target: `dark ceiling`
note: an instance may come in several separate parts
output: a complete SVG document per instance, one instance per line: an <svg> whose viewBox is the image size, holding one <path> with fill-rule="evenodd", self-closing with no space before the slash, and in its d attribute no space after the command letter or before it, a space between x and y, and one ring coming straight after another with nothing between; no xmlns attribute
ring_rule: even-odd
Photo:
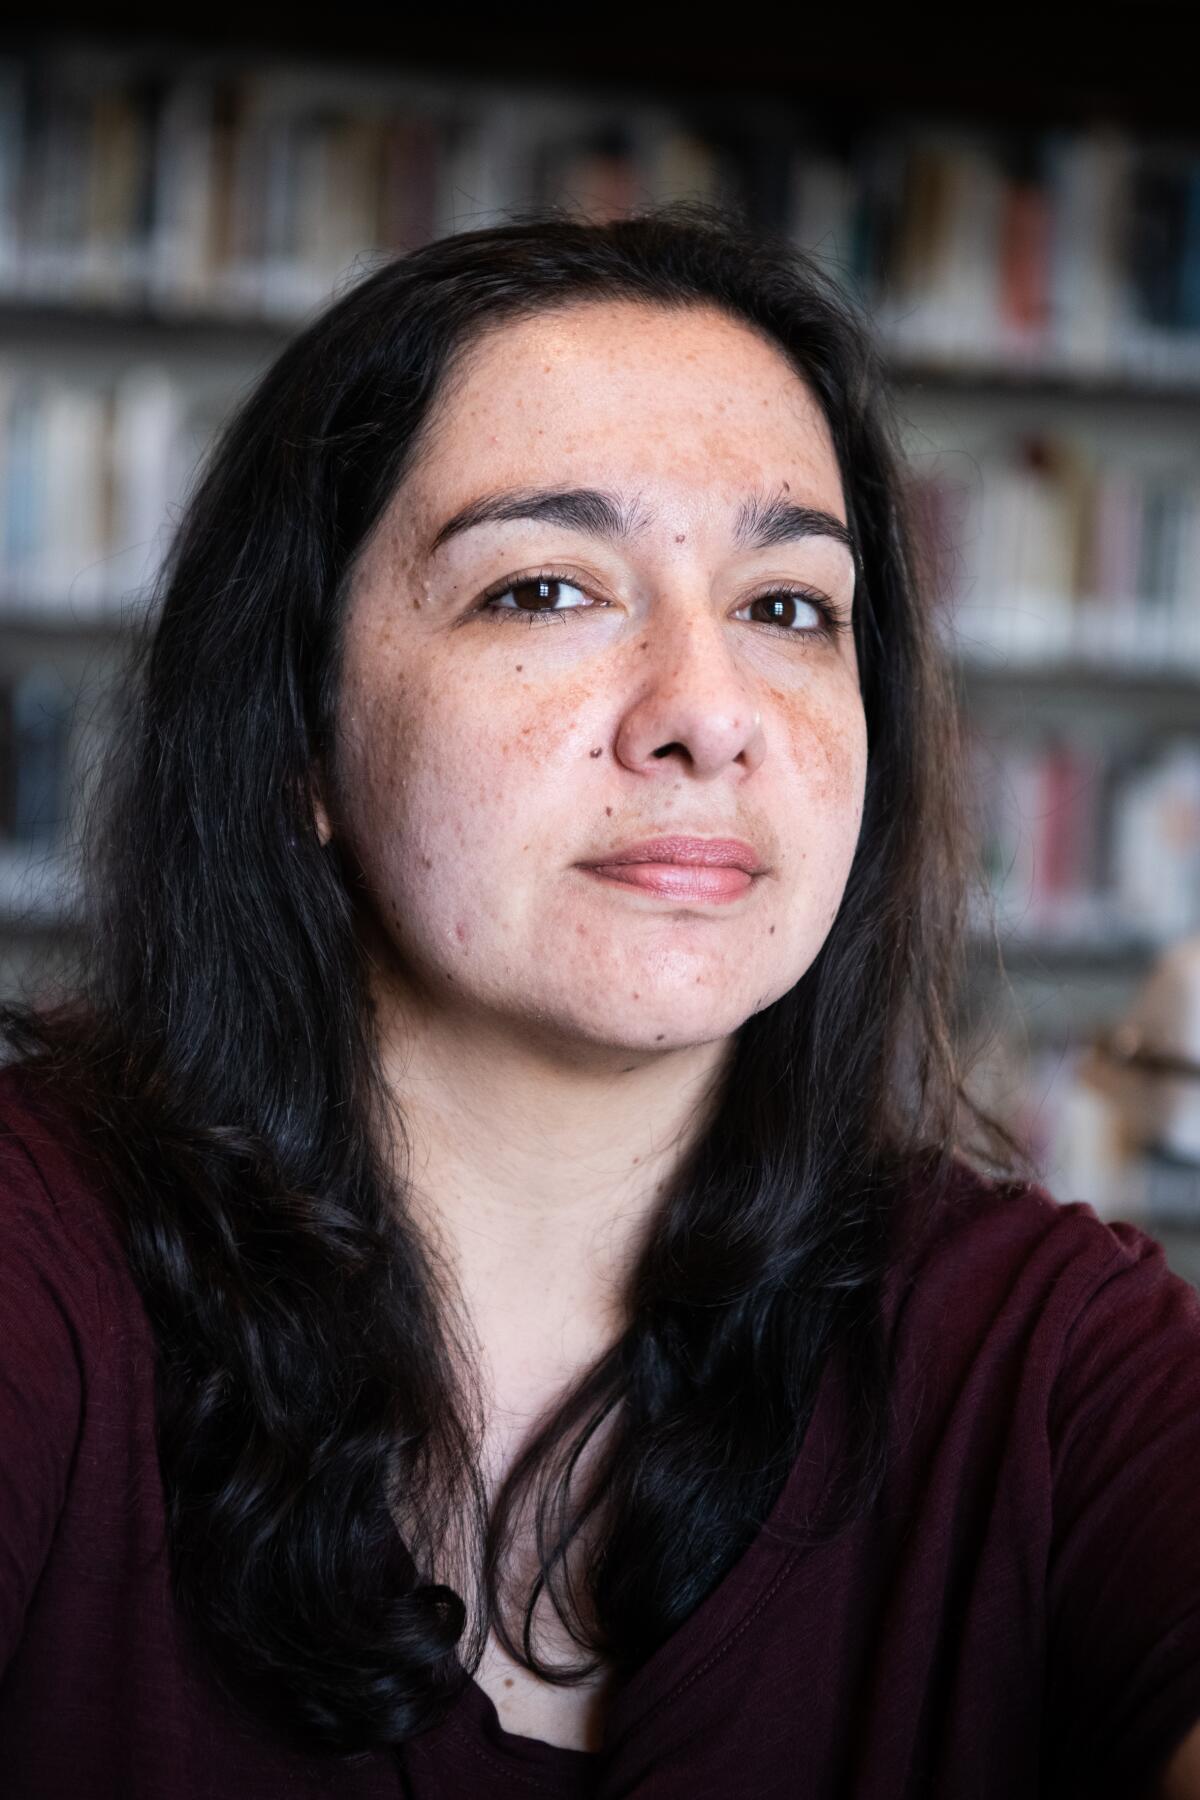
<svg viewBox="0 0 1200 1800"><path fill-rule="evenodd" d="M1161 0L1088 7L965 8L942 17L901 8L770 9L745 5L715 10L704 30L681 8L660 25L646 9L626 22L613 8L591 16L570 10L474 13L468 8L431 10L352 4L282 9L263 0L179 0L170 7L120 0L99 4L7 0L0 26L0 46L11 47L57 35L155 39L169 43L240 46L249 52L370 58L401 68L612 84L676 95L759 94L853 111L931 107L997 119L1074 121L1106 115L1178 135L1200 137L1195 54L1190 48L1198 9Z"/></svg>

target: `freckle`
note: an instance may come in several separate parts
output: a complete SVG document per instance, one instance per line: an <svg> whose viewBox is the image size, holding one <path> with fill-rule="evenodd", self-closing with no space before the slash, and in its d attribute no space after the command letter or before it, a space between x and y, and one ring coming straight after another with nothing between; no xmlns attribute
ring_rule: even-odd
<svg viewBox="0 0 1200 1800"><path fill-rule="evenodd" d="M510 1687L514 1685L514 1678L506 1677L505 1680L505 1686Z"/></svg>
<svg viewBox="0 0 1200 1800"><path fill-rule="evenodd" d="M432 859L426 856L422 858L423 866L427 869L432 868Z"/></svg>
<svg viewBox="0 0 1200 1800"><path fill-rule="evenodd" d="M602 746L591 750L589 754L592 759L599 757L602 753Z"/></svg>
<svg viewBox="0 0 1200 1800"><path fill-rule="evenodd" d="M640 994L635 991L632 996L636 1000L640 998Z"/></svg>
<svg viewBox="0 0 1200 1800"><path fill-rule="evenodd" d="M420 597L414 596L411 603L413 609L419 609L421 605Z"/></svg>
<svg viewBox="0 0 1200 1800"><path fill-rule="evenodd" d="M606 806L605 811L607 816L612 817L612 806Z"/></svg>
<svg viewBox="0 0 1200 1800"><path fill-rule="evenodd" d="M665 1036L664 1032L656 1035L656 1041L662 1041Z"/></svg>
<svg viewBox="0 0 1200 1800"><path fill-rule="evenodd" d="M634 1156L632 1159L632 1164L635 1165L640 1162L640 1157Z"/></svg>
<svg viewBox="0 0 1200 1800"><path fill-rule="evenodd" d="M530 844L527 843L522 846L522 852L526 851L530 848Z"/></svg>
<svg viewBox="0 0 1200 1800"><path fill-rule="evenodd" d="M648 640L643 640L639 646L639 650L644 650L648 648Z"/></svg>
<svg viewBox="0 0 1200 1800"><path fill-rule="evenodd" d="M523 672L523 665L519 664L515 666L516 672Z"/></svg>
<svg viewBox="0 0 1200 1800"><path fill-rule="evenodd" d="M675 538L675 543L684 543L686 534L677 534Z"/></svg>
<svg viewBox="0 0 1200 1800"><path fill-rule="evenodd" d="M769 929L769 935L774 935L776 928L773 924Z"/></svg>

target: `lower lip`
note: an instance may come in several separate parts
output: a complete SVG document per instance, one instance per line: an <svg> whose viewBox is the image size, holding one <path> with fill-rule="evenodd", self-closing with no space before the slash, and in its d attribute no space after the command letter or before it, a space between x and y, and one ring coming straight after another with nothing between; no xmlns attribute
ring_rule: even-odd
<svg viewBox="0 0 1200 1800"><path fill-rule="evenodd" d="M727 902L738 898L752 886L755 877L737 867L667 863L636 863L632 864L585 866L586 872L625 888L633 888L672 899L709 902Z"/></svg>

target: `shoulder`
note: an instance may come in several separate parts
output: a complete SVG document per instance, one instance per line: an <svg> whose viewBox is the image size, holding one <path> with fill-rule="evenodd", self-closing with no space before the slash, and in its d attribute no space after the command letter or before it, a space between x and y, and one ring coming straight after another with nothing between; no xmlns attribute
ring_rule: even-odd
<svg viewBox="0 0 1200 1800"><path fill-rule="evenodd" d="M1101 1218L1088 1200L1058 1198L1040 1182L997 1180L958 1161L934 1200L917 1186L899 1198L887 1306L902 1364L927 1397L940 1390L948 1404L968 1392L988 1395L988 1404L1004 1410L1019 1388L1025 1417L1039 1416L1051 1440L1064 1429L1104 1370L1122 1363L1153 1381L1155 1369L1178 1369L1190 1389L1200 1382L1200 1293L1171 1269L1157 1240L1133 1221Z"/></svg>
<svg viewBox="0 0 1200 1800"><path fill-rule="evenodd" d="M9 1064L0 1069L0 1504L5 1579L0 1582L0 1674L17 1651L45 1574L56 1555L71 1594L68 1612L108 1557L129 1541L131 1497L137 1494L144 1446L152 1441L153 1360L138 1297L89 1152L89 1130L80 1108L49 1093L24 1065Z"/></svg>
<svg viewBox="0 0 1200 1800"><path fill-rule="evenodd" d="M1143 1283L1165 1278L1167 1285L1200 1301L1189 1284L1169 1269L1160 1243L1132 1220L1102 1218L1087 1199L1058 1197L1040 1182L995 1179L957 1157L940 1191L931 1197L914 1177L900 1198L892 1280L899 1309L917 1297L964 1322L974 1316L993 1316L1001 1305L1013 1315L1032 1308L1066 1325L1115 1278L1140 1271Z"/></svg>
<svg viewBox="0 0 1200 1800"><path fill-rule="evenodd" d="M69 1102L51 1095L27 1066L11 1062L0 1069L0 1269L9 1306L20 1300L26 1313L51 1310L68 1321L79 1348L100 1333L103 1319L119 1292L123 1296L130 1280L115 1223L105 1202L101 1182L89 1158L87 1124Z"/></svg>

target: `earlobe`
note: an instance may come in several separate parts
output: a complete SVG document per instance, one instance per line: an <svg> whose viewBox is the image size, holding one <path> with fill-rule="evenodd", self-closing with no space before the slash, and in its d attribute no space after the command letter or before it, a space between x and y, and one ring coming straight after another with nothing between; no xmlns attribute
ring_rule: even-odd
<svg viewBox="0 0 1200 1800"><path fill-rule="evenodd" d="M320 773L315 772L310 782L310 800L313 816L321 846L325 847L333 836L332 825L322 795L322 779Z"/></svg>

